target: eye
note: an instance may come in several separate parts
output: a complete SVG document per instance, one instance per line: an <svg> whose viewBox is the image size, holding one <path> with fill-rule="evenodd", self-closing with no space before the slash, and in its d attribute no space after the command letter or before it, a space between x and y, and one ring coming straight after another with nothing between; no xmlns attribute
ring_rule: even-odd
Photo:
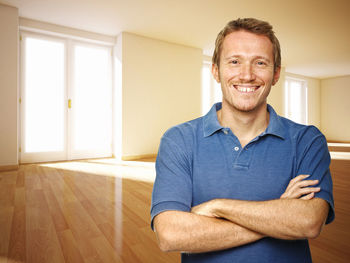
<svg viewBox="0 0 350 263"><path fill-rule="evenodd" d="M238 60L233 60L232 59L231 64L235 64L234 65L239 63Z"/></svg>
<svg viewBox="0 0 350 263"><path fill-rule="evenodd" d="M259 66L263 66L267 64L263 61L257 61L257 63Z"/></svg>

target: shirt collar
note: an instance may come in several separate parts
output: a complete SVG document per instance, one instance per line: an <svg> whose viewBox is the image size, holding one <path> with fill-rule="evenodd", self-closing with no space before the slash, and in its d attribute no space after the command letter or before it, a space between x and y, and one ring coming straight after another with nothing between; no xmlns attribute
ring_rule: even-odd
<svg viewBox="0 0 350 263"><path fill-rule="evenodd" d="M211 135L217 131L222 129L225 128L221 126L218 120L217 115L217 111L221 109L222 105L221 103L215 103L210 110L203 118L203 123L204 137L207 137Z"/></svg>
<svg viewBox="0 0 350 263"><path fill-rule="evenodd" d="M222 129L225 128L221 126L218 120L217 115L217 111L221 109L223 104L219 103L215 103L212 107L208 113L203 117L203 125L204 137L207 137L211 135L217 131ZM268 103L267 108L267 109L270 114L269 124L267 128L260 136L263 136L269 134L274 135L283 139L285 138L285 131L282 123L280 119L281 117L277 115L277 114L272 107Z"/></svg>
<svg viewBox="0 0 350 263"><path fill-rule="evenodd" d="M267 128L261 135L262 136L266 134L269 134L274 135L283 139L285 139L286 135L286 132L282 122L281 118L275 111L272 106L268 104L267 107L268 112L270 113L269 124Z"/></svg>

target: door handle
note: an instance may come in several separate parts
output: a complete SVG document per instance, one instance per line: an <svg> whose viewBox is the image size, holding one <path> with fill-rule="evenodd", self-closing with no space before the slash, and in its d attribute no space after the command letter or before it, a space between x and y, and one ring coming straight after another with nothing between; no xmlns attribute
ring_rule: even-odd
<svg viewBox="0 0 350 263"><path fill-rule="evenodd" d="M71 99L68 99L68 108L71 109L72 103L71 104Z"/></svg>

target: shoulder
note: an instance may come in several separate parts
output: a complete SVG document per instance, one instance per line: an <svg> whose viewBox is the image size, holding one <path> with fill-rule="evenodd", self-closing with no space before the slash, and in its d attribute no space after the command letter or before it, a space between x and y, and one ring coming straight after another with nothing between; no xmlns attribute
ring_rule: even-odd
<svg viewBox="0 0 350 263"><path fill-rule="evenodd" d="M281 117L283 123L286 130L286 139L290 141L290 144L294 150L298 162L314 162L318 158L324 161L324 164L328 164L330 159L328 147L326 138L318 128L312 125L305 125L299 124L285 118Z"/></svg>
<svg viewBox="0 0 350 263"><path fill-rule="evenodd" d="M158 172L161 167L161 164L167 163L167 166L171 165L171 163L176 167L180 166L184 169L190 174L193 155L193 150L195 147L196 139L197 135L201 129L202 122L202 118L197 118L197 119L186 122L172 127L167 130L164 134L161 139L160 144L158 151L156 166L158 168Z"/></svg>
<svg viewBox="0 0 350 263"><path fill-rule="evenodd" d="M279 116L279 118L282 124L283 125L287 135L290 139L297 141L295 142L300 142L304 141L306 142L310 142L316 139L322 139L326 141L325 137L322 133L316 126L312 125L308 125L300 124L286 118Z"/></svg>
<svg viewBox="0 0 350 263"><path fill-rule="evenodd" d="M172 127L167 130L163 135L161 139L162 141L167 140L179 145L184 144L190 144L192 145L194 141L196 136L200 135L200 131L203 131L203 117L201 117L196 119L179 124Z"/></svg>

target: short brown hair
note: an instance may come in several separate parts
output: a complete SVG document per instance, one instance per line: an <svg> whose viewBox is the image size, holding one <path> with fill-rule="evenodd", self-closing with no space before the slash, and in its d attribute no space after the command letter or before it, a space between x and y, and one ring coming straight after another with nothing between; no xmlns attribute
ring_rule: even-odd
<svg viewBox="0 0 350 263"><path fill-rule="evenodd" d="M242 18L244 19L239 18L239 19L228 22L226 26L221 30L216 39L214 53L212 59L212 63L217 65L219 67L221 51L223 42L225 37L229 34L233 32L241 30L260 35L264 35L264 36L268 37L273 45L274 65L275 72L281 65L281 56L280 45L271 25L267 22L263 21L253 18Z"/></svg>

